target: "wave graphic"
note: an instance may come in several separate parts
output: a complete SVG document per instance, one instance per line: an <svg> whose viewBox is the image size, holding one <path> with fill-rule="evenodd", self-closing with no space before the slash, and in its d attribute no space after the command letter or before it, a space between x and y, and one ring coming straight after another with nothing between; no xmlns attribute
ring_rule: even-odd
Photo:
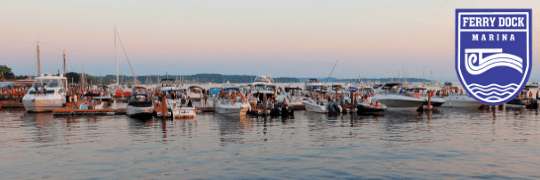
<svg viewBox="0 0 540 180"><path fill-rule="evenodd" d="M519 86L517 84L513 83L506 85L491 84L487 85L483 85L472 83L474 84L467 85L468 88L474 96L484 101L491 102L495 102L503 100L508 98L517 90Z"/></svg>
<svg viewBox="0 0 540 180"><path fill-rule="evenodd" d="M523 61L520 57L510 54L502 53L502 49L465 49L465 65L468 72L473 75L478 75L483 73L493 68L498 67L509 67L514 69L523 74ZM497 53L499 54L494 54L483 58L483 53ZM474 65L474 64L478 62L478 65ZM478 57L476 54L474 53L478 53Z"/></svg>

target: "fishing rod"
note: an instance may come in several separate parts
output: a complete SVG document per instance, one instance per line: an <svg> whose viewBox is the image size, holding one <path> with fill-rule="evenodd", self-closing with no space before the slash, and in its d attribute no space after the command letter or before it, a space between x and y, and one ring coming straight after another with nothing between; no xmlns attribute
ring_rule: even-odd
<svg viewBox="0 0 540 180"><path fill-rule="evenodd" d="M335 63L333 68L326 81L324 85L326 85L326 84L328 81L336 66L339 60L340 59L336 60L336 63Z"/></svg>

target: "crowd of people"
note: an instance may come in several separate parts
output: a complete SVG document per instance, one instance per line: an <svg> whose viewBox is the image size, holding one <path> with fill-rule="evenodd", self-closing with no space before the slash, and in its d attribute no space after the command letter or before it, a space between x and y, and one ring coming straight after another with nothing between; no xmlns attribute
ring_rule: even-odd
<svg viewBox="0 0 540 180"><path fill-rule="evenodd" d="M0 88L0 101L13 101L22 102L22 99L28 90L28 87L18 87L8 86L10 87Z"/></svg>

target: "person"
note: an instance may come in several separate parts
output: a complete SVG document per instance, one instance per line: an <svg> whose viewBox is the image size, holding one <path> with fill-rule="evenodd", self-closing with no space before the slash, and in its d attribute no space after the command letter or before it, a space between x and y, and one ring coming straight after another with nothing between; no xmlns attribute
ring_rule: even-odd
<svg viewBox="0 0 540 180"><path fill-rule="evenodd" d="M287 104L287 102L286 98L283 98L283 103L286 104Z"/></svg>
<svg viewBox="0 0 540 180"><path fill-rule="evenodd" d="M38 83L35 83L34 88L35 86L35 93L38 94L39 94L40 90L39 92L39 88Z"/></svg>
<svg viewBox="0 0 540 180"><path fill-rule="evenodd" d="M192 101L191 100L189 96L187 98L187 107L193 107Z"/></svg>

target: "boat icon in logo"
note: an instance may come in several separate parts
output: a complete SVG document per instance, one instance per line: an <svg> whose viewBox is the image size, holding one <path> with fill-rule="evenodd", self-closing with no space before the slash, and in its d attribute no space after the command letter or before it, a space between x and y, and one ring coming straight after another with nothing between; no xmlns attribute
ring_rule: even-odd
<svg viewBox="0 0 540 180"><path fill-rule="evenodd" d="M531 45L532 41L531 28L531 9L456 9L456 71L464 89L474 98L480 102L489 105L496 105L505 103L511 100L518 95L526 84L530 74L532 62L532 54Z"/></svg>

